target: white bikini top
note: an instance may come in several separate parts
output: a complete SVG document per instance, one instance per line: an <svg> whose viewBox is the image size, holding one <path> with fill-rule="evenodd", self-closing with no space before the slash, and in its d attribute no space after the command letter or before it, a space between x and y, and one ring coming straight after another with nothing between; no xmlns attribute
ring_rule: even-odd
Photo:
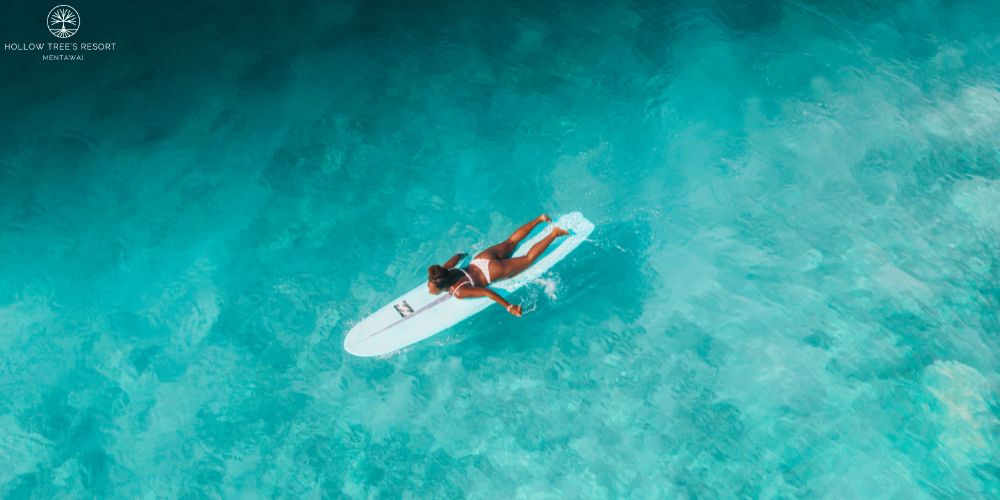
<svg viewBox="0 0 1000 500"><path fill-rule="evenodd" d="M464 281L456 286L454 289L449 292L453 295L461 286L468 285L474 285L474 281L468 273L464 269L456 267L452 269L457 269L464 274L468 281Z"/></svg>

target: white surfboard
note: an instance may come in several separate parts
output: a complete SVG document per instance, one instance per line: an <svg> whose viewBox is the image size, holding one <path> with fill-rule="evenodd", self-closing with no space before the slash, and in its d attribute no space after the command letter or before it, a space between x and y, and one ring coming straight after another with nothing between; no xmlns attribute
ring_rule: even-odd
<svg viewBox="0 0 1000 500"><path fill-rule="evenodd" d="M344 349L355 356L375 356L388 354L432 336L489 307L495 302L488 298L458 299L447 293L433 295L428 292L425 281L415 288L382 307L353 327L345 338ZM490 285L493 290L505 298L532 280L540 276L585 241L594 229L594 225L579 212L573 212L560 217L550 225L540 225L543 229L521 243L513 256L525 255L532 245L539 241L549 232L548 227L554 225L567 229L570 234L554 241L532 266L513 278L496 282Z"/></svg>

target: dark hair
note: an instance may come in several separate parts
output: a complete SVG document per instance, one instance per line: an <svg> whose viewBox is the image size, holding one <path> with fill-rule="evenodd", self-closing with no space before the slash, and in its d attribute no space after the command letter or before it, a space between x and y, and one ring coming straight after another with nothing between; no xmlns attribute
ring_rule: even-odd
<svg viewBox="0 0 1000 500"><path fill-rule="evenodd" d="M449 287L455 280L451 278L449 271L441 265L433 265L428 268L428 281L434 284L439 289L444 289Z"/></svg>

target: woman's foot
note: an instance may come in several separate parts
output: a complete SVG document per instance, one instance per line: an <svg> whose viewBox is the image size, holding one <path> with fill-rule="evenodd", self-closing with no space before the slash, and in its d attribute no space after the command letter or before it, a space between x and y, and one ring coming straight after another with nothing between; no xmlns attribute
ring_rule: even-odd
<svg viewBox="0 0 1000 500"><path fill-rule="evenodd" d="M554 227L552 230L552 234L553 234L557 237L564 236L569 234L568 231L562 228L558 227Z"/></svg>
<svg viewBox="0 0 1000 500"><path fill-rule="evenodd" d="M550 222L552 221L551 217L546 214L542 214L536 219L542 222Z"/></svg>

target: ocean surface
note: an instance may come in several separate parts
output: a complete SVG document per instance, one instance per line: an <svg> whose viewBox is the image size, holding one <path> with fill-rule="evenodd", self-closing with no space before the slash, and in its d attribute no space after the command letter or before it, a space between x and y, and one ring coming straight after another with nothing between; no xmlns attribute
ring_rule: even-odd
<svg viewBox="0 0 1000 500"><path fill-rule="evenodd" d="M0 57L0 495L9 498L97 497L638 498L998 498L1000 485L1000 2L980 1L703 1L329 2L325 1L113 2L75 2L83 23L71 42L116 42L116 50L62 63L7 49ZM518 320L496 306L425 342L382 360L351 357L341 347L349 327L423 279L429 264L497 242L532 217L580 210L598 225L591 241L513 298L528 311ZM44 27L48 4L18 2L4 6L0 34L4 42L58 41Z"/></svg>

